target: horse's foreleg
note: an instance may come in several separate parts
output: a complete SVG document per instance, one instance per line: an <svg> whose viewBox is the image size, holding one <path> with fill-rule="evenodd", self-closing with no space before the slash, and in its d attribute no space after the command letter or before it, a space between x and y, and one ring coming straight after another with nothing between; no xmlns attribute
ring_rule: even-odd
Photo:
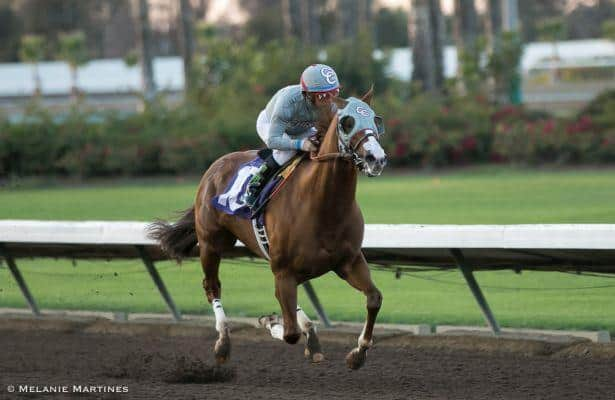
<svg viewBox="0 0 615 400"><path fill-rule="evenodd" d="M203 242L199 242L200 258L205 277L203 281L203 285L208 302L212 305L216 321L215 327L219 334L219 337L215 345L214 350L216 361L220 364L226 362L230 357L231 344L230 341L230 334L226 316L221 303L221 285L218 274L220 259L220 255L212 248Z"/></svg>
<svg viewBox="0 0 615 400"><path fill-rule="evenodd" d="M382 295L372 281L368 266L363 255L361 253L352 263L342 268L341 275L351 286L364 293L367 298L367 318L362 332L358 340L358 347L349 352L346 358L347 366L352 369L358 369L365 363L366 352L372 345L373 330L376 318L382 303Z"/></svg>
<svg viewBox="0 0 615 400"><path fill-rule="evenodd" d="M297 282L295 278L286 274L280 273L275 276L275 295L281 307L284 323L284 333L283 337L286 342L290 344L296 344L302 334L298 327L296 310L297 306Z"/></svg>
<svg viewBox="0 0 615 400"><path fill-rule="evenodd" d="M316 327L300 306L297 306L296 312L298 324L302 332L306 337L305 357L314 363L318 363L324 361L324 356L316 331Z"/></svg>

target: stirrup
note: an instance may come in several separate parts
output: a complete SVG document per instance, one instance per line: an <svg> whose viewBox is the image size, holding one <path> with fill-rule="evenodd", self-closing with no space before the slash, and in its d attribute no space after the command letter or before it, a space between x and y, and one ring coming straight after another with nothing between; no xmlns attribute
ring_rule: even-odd
<svg viewBox="0 0 615 400"><path fill-rule="evenodd" d="M245 200L244 198L245 203L249 208L253 208L259 196L261 189L260 187L253 192L250 191L250 187L246 193L245 198Z"/></svg>

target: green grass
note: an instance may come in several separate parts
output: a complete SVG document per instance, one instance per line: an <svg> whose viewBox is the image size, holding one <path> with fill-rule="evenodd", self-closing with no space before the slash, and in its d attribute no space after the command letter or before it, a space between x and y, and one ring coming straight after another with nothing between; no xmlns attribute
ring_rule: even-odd
<svg viewBox="0 0 615 400"><path fill-rule="evenodd" d="M501 325L514 327L594 329L607 329L615 333L615 279L544 272L524 272L518 275L511 271L477 272L476 277ZM78 261L75 267L67 260L36 259L19 261L20 268L41 308L108 310L138 312L167 312L166 307L140 261L91 262ZM396 279L392 272L377 271L373 273L374 280L383 293L384 301L379 322L473 325L484 325L483 318L460 273L453 270L416 273ZM279 310L274 294L273 276L262 262L257 264L230 260L222 263L223 302L228 315L235 316L255 316ZM158 263L158 268L177 305L184 313L211 314L211 309L206 303L201 285L202 275L199 264L194 260L178 266L169 262ZM313 281L313 285L332 319L362 321L365 314L365 300L362 294L351 288L333 273ZM27 307L25 302L7 270L0 270L0 307ZM304 293L300 291L299 301L311 315L315 315Z"/></svg>
<svg viewBox="0 0 615 400"><path fill-rule="evenodd" d="M462 172L395 176L360 180L358 195L367 223L505 224L512 223L615 223L615 172L607 170L565 171L531 171L496 168L480 168ZM499 322L504 326L546 328L605 329L615 332L615 279L544 272L524 272L519 275L509 271L476 273L477 278ZM150 220L155 217L164 217L191 204L197 180L181 182L167 180L94 184L69 187L30 185L0 189L0 218L52 219ZM41 308L81 309L166 312L166 308L140 261L88 262L80 261L74 266L68 260L18 260L18 264ZM458 271L440 271L417 273L395 279L393 272L374 271L373 277L385 297L379 321L401 323L458 324L483 324L482 315ZM227 260L222 263L223 301L229 315L255 316L280 309L273 295L273 277L263 263ZM166 261L157 266L179 308L185 313L212 313L204 298L201 286L202 274L197 261L190 261L179 267ZM332 319L343 320L364 320L365 298L334 275L329 274L312 282ZM0 307L25 307L25 302L6 268L0 268ZM313 315L309 302L300 291L300 302Z"/></svg>
<svg viewBox="0 0 615 400"><path fill-rule="evenodd" d="M412 174L374 178L361 178L358 187L358 199L367 223L493 224L534 223L615 223L615 170L553 171L519 170L488 167L461 172L434 174ZM85 220L89 219L150 221L157 217L171 216L173 211L185 209L193 202L198 179L187 181L180 180L148 181L126 181L70 187L22 188L0 189L0 218Z"/></svg>

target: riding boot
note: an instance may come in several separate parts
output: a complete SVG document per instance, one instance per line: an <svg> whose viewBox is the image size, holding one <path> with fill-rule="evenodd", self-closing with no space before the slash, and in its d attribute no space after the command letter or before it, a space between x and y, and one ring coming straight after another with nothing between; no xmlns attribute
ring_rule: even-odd
<svg viewBox="0 0 615 400"><path fill-rule="evenodd" d="M267 181L277 172L280 167L275 160L272 155L270 155L250 180L245 198L245 203L251 208L253 207L262 189Z"/></svg>

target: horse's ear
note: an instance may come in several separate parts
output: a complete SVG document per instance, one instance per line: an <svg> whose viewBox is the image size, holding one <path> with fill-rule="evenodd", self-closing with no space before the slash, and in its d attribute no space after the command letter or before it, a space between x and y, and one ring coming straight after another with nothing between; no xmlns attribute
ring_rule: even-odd
<svg viewBox="0 0 615 400"><path fill-rule="evenodd" d="M371 106L371 101L373 96L374 90L374 86L373 83L367 93L364 94L361 99L362 101Z"/></svg>

